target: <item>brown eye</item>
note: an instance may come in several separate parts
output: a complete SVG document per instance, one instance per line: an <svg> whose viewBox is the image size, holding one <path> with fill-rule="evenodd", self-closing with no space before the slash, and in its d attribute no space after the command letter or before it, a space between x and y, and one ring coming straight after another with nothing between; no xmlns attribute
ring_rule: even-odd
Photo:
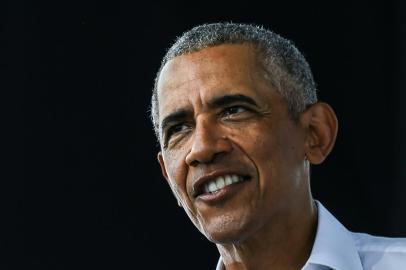
<svg viewBox="0 0 406 270"><path fill-rule="evenodd" d="M233 107L229 107L224 110L222 114L224 115L222 116L228 117L226 116L231 116L235 114L242 113L248 111L244 106L231 106Z"/></svg>
<svg viewBox="0 0 406 270"><path fill-rule="evenodd" d="M176 135L176 134L181 132L189 128L189 126L184 123L179 123L181 124L178 124L171 126L168 130L166 134L167 139L170 139L171 136Z"/></svg>

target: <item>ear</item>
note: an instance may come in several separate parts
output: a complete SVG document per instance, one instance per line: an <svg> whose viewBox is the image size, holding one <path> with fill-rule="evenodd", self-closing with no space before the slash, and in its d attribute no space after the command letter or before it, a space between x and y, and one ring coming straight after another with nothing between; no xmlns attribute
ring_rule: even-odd
<svg viewBox="0 0 406 270"><path fill-rule="evenodd" d="M157 154L157 158L160 165L162 174L167 181L169 181L168 175L166 169L164 161L162 154L162 152L160 152Z"/></svg>
<svg viewBox="0 0 406 270"><path fill-rule="evenodd" d="M318 164L322 163L331 151L334 145L336 139L338 128L338 122L335 114L332 108L327 103L319 102L310 107L302 114L301 119L307 128L307 133L305 149L305 155L311 164Z"/></svg>

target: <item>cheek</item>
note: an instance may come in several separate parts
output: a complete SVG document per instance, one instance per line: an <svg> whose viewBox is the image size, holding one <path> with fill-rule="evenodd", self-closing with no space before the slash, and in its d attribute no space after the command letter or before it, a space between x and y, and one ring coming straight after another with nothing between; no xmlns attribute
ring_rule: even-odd
<svg viewBox="0 0 406 270"><path fill-rule="evenodd" d="M282 194L292 189L300 184L300 174L302 166L301 153L302 153L301 144L301 140L299 131L286 125L279 125L278 128L273 128L254 129L246 135L252 138L250 142L246 144L246 150L248 155L253 161L260 175L260 182L261 190L266 193L270 192L273 193L277 192ZM249 138L245 138L245 142L249 142Z"/></svg>
<svg viewBox="0 0 406 270"><path fill-rule="evenodd" d="M244 159L247 159L247 162L251 163L257 172L258 185L261 195L260 197L266 196L268 192L269 186L268 188L269 179L274 179L278 174L278 167L275 161L278 155L275 150L275 145L274 136L271 135L271 131L262 127L254 126L248 128L243 131L234 130L230 137L243 153ZM272 183L272 189L276 188L278 183Z"/></svg>
<svg viewBox="0 0 406 270"><path fill-rule="evenodd" d="M239 146L251 163L256 167L260 182L259 183L261 190L266 190L265 186L270 178L272 181L272 187L277 189L278 182L277 180L283 175L284 159L285 161L283 142L281 141L283 136L267 126L253 126L246 129L242 132L235 132L230 136Z"/></svg>
<svg viewBox="0 0 406 270"><path fill-rule="evenodd" d="M274 141L270 130L264 130L262 127L253 126L242 130L235 130L231 131L229 136L253 162L257 162L261 160L270 160L270 158L274 148Z"/></svg>
<svg viewBox="0 0 406 270"><path fill-rule="evenodd" d="M202 228L200 224L196 215L196 211L193 206L188 196L186 185L187 184L188 168L185 162L185 155L183 154L175 153L166 153L164 156L167 172L169 178L170 186L175 196L182 204L182 206L187 214L191 220L200 231L202 231Z"/></svg>
<svg viewBox="0 0 406 270"><path fill-rule="evenodd" d="M186 193L186 180L187 172L183 156L180 153L168 151L163 156L166 166L166 170L169 179L169 183L177 198L180 199L182 198L182 193Z"/></svg>

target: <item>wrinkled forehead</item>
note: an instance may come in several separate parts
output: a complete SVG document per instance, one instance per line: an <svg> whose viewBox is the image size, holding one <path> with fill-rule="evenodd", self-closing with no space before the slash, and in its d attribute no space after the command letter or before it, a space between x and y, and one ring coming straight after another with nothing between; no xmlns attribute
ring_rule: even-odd
<svg viewBox="0 0 406 270"><path fill-rule="evenodd" d="M258 68L256 57L252 46L240 44L238 45L223 45L207 48L200 51L179 56L167 62L160 73L157 86L159 106L158 110L160 118L169 112L185 106L190 106L197 98L203 103L211 98L215 95L230 94L230 91L238 91L238 89L244 87L248 88L254 78L254 74Z"/></svg>

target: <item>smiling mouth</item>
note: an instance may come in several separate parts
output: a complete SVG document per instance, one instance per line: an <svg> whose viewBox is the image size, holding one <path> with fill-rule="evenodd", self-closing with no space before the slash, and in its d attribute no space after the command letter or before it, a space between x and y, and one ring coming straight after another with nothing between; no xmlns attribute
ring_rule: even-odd
<svg viewBox="0 0 406 270"><path fill-rule="evenodd" d="M230 174L228 175L220 176L216 177L213 179L208 181L202 186L201 190L197 194L197 196L208 194L213 194L217 193L224 188L247 180L250 178L248 177L235 174Z"/></svg>

